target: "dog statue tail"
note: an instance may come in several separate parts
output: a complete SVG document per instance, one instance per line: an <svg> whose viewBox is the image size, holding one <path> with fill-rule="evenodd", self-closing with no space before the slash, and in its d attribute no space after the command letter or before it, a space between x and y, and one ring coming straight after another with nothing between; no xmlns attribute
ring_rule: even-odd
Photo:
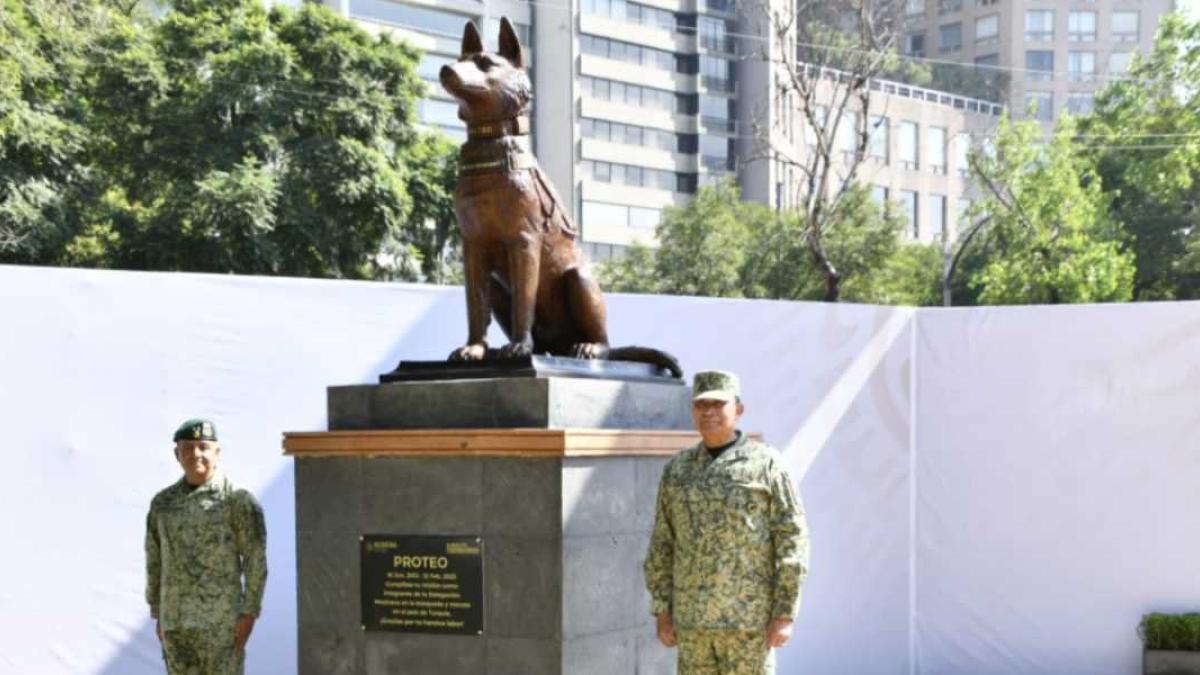
<svg viewBox="0 0 1200 675"><path fill-rule="evenodd" d="M623 347L609 347L604 356L604 360L617 361L615 360L647 363L669 371L674 378L682 379L683 371L677 359L671 355L658 349L635 346L625 346Z"/></svg>

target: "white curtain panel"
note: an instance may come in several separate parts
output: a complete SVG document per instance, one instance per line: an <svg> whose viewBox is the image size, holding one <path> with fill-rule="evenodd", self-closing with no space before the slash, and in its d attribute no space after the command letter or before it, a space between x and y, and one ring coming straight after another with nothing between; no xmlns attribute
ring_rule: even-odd
<svg viewBox="0 0 1200 675"><path fill-rule="evenodd" d="M1142 613L1153 611L1200 611L1200 303L1144 304L921 311L918 321L917 423L915 488L918 498L915 557L916 672L934 674L1140 674L1141 645L1135 630Z"/></svg>
<svg viewBox="0 0 1200 675"><path fill-rule="evenodd" d="M657 346L677 354L688 371L724 367L742 375L747 414L743 424L780 448L801 487L812 531L813 559L794 642L778 654L780 674L965 673L1138 673L1140 648L1134 629L1142 612L1200 608L1200 489L1200 303L1142 305L921 310L848 305L609 295L612 343ZM179 477L169 436L181 419L203 415L218 420L227 473L260 496L268 517L270 580L246 668L251 675L296 671L294 506L291 461L280 454L280 432L324 429L326 385L371 382L401 359L441 359L466 336L462 289L413 285L181 274L111 272L0 266L0 429L4 430L7 488L0 492L0 579L0 673L161 673L161 660L143 597L143 523L151 495Z"/></svg>

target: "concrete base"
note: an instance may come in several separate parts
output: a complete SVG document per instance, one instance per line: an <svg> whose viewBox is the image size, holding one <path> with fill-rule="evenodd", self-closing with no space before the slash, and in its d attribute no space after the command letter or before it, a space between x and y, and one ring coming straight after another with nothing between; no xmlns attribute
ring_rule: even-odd
<svg viewBox="0 0 1200 675"><path fill-rule="evenodd" d="M586 454L576 454L570 432L543 431L539 437L563 444L556 454L541 441L537 452L522 454L511 438L530 438L530 431L463 431L463 443L444 443L451 431L339 432L289 435L284 445L295 459L296 542L301 675L403 673L407 675L593 675L674 673L674 653L656 642L641 568L654 518L654 502L661 470L672 453L697 439L679 432L607 432L605 444L588 441ZM368 632L360 627L359 534L477 534L484 539L484 634L479 636ZM495 442L480 441L480 435L497 437ZM596 431L579 431L580 436L595 437Z"/></svg>
<svg viewBox="0 0 1200 675"><path fill-rule="evenodd" d="M399 429L493 429L516 428L558 429L575 428L649 430L691 430L690 388L676 384L550 377L434 382L408 382L330 387L328 391L328 429L333 430Z"/></svg>
<svg viewBox="0 0 1200 675"><path fill-rule="evenodd" d="M677 429L686 423L687 388L649 384L526 379L503 382L412 383L330 389L330 427L341 431L286 435L285 448L295 459L298 584L299 668L301 675L399 673L410 675L595 675L675 673L674 654L657 643L641 570L652 525L658 479L669 456L699 439L694 434L668 430L552 430L566 421L613 414L628 423L657 420L658 429ZM480 535L484 541L484 633L480 637L365 631L360 626L359 536L365 534L422 535ZM381 420L410 424L441 414L440 419L482 419L502 405L526 421L541 414L543 431L481 428L380 431ZM588 411L587 398L610 403L608 413ZM554 403L563 400L581 402L564 408ZM455 411L435 412L450 401Z"/></svg>

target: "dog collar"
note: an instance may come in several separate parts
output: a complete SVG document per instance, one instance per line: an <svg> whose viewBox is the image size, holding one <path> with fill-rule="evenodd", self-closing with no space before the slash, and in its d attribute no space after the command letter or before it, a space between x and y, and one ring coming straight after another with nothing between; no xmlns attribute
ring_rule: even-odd
<svg viewBox="0 0 1200 675"><path fill-rule="evenodd" d="M458 172L460 176L488 173L504 173L536 167L536 159L530 151L527 138L517 138L502 137L489 139L471 139L461 147Z"/></svg>
<svg viewBox="0 0 1200 675"><path fill-rule="evenodd" d="M530 133L530 121L527 115L520 115L513 118L476 123L467 125L467 131L469 139L485 139L516 135L526 135Z"/></svg>

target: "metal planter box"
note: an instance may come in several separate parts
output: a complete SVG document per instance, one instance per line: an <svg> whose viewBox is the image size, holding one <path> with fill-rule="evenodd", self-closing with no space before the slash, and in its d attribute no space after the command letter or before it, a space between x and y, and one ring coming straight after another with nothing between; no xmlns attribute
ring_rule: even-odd
<svg viewBox="0 0 1200 675"><path fill-rule="evenodd" d="M1143 675L1200 675L1200 651L1152 650L1144 650Z"/></svg>

